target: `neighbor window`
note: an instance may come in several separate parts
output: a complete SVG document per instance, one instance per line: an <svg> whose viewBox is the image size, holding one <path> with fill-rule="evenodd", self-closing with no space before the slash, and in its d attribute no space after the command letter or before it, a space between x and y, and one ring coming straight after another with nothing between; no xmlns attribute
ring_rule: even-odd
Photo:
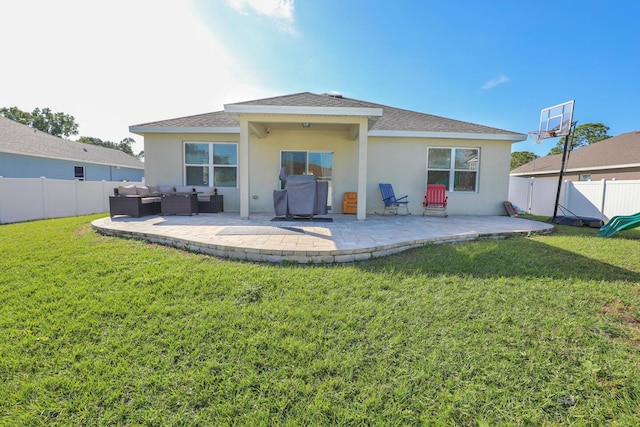
<svg viewBox="0 0 640 427"><path fill-rule="evenodd" d="M184 144L185 154L185 185L217 187L237 187L237 170L238 166L237 157L237 144L233 143L223 143L187 142Z"/></svg>
<svg viewBox="0 0 640 427"><path fill-rule="evenodd" d="M579 181L591 181L592 175L590 174L580 174L579 179Z"/></svg>
<svg viewBox="0 0 640 427"><path fill-rule="evenodd" d="M448 191L460 191L473 192L477 191L478 183L479 148L429 148L427 160L427 184L444 184Z"/></svg>
<svg viewBox="0 0 640 427"><path fill-rule="evenodd" d="M74 166L74 179L84 181L85 179L85 167L81 166Z"/></svg>

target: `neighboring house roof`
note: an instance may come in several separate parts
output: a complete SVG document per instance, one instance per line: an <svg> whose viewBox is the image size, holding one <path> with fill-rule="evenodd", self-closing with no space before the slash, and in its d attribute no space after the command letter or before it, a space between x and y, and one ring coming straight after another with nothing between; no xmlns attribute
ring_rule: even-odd
<svg viewBox="0 0 640 427"><path fill-rule="evenodd" d="M144 162L119 150L63 139L0 116L0 152L36 157L89 163L123 167L144 170Z"/></svg>
<svg viewBox="0 0 640 427"><path fill-rule="evenodd" d="M565 167L567 171L585 171L640 167L640 130L626 133L600 141L596 143L573 150L569 154ZM559 174L562 160L562 153L538 158L511 171L512 176L524 175Z"/></svg>
<svg viewBox="0 0 640 427"><path fill-rule="evenodd" d="M481 138L500 137L507 140L516 141L524 140L526 136L518 133L496 128L417 112L364 101L346 98L339 95L324 94L320 95L307 92L243 102L228 105L233 107L250 106L297 107L305 108L313 107L367 109L382 109L382 116L375 120L369 131L369 136L407 136L456 137L461 135L474 136ZM153 122L131 126L130 130L137 133L182 131L187 132L202 132L211 131L220 132L221 128L230 133L239 132L239 122L234 116L224 111Z"/></svg>

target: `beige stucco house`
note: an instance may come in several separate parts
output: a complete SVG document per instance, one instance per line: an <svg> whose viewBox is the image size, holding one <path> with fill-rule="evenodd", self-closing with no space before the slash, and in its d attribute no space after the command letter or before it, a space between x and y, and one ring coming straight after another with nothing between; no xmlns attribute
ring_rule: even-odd
<svg viewBox="0 0 640 427"><path fill-rule="evenodd" d="M273 190L280 188L279 171L286 166L288 174L312 173L329 183L329 204L333 213L341 213L343 193L357 191L357 219L364 220L368 214L384 211L378 183L391 183L398 197L408 195L410 213L421 214L426 183L444 183L448 190L448 212L455 215L499 215L504 213L503 204L508 195L511 144L526 139L526 135L494 128L347 98L334 94L299 93L283 96L225 105L223 111L130 126L130 131L144 137L146 183L153 185L190 185L216 188L224 197L224 211L238 211L241 218L249 218L252 213L273 213Z"/></svg>

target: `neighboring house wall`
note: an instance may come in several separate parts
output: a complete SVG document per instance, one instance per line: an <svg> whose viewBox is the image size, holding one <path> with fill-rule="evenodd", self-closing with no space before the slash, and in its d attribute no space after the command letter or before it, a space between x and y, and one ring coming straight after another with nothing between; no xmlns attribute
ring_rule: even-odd
<svg viewBox="0 0 640 427"><path fill-rule="evenodd" d="M85 180L90 181L121 181L125 180L134 181L142 181L144 173L143 170L130 168L95 164L86 162L44 158L8 153L0 153L0 176L7 178L38 178L43 176L48 178L57 179L67 179L71 180L75 179L74 174L74 167L79 166L84 167L85 171Z"/></svg>
<svg viewBox="0 0 640 427"><path fill-rule="evenodd" d="M618 169L574 171L568 170L563 176L563 180L576 181L581 181L581 175L591 175L591 181L598 181L604 179L609 180L613 179L620 180L635 180L640 179L640 170L637 168L630 168L626 169ZM557 180L558 176L553 177Z"/></svg>

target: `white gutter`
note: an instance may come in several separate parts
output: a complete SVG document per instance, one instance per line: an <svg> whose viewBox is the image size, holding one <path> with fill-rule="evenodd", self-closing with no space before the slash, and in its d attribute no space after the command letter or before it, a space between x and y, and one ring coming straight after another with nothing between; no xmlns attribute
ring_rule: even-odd
<svg viewBox="0 0 640 427"><path fill-rule="evenodd" d="M153 133L165 133L174 134L178 133L195 134L203 133L224 134L240 134L240 127L201 127L193 126L189 127L171 126L161 126L157 127L149 126L129 126L129 132L141 135Z"/></svg>

